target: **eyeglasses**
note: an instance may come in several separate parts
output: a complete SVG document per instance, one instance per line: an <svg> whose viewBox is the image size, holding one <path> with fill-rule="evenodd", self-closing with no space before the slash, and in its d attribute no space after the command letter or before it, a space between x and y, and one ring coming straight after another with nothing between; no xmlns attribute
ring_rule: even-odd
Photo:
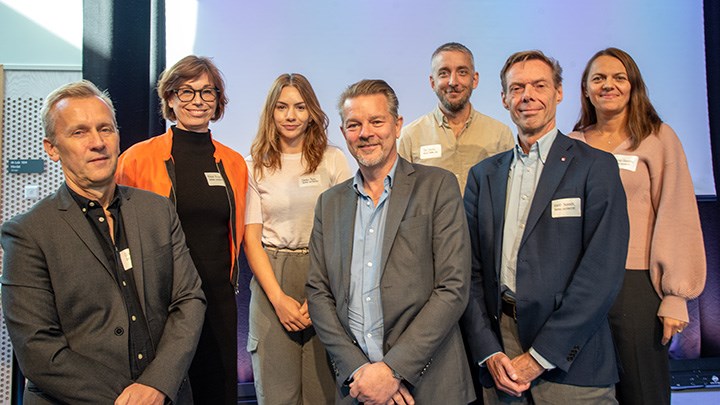
<svg viewBox="0 0 720 405"><path fill-rule="evenodd" d="M197 90L190 88L181 88L181 89L172 90L177 96L179 100L185 102L189 102L194 100L197 93L199 93L202 100L208 102L215 101L220 90L216 88L205 88Z"/></svg>

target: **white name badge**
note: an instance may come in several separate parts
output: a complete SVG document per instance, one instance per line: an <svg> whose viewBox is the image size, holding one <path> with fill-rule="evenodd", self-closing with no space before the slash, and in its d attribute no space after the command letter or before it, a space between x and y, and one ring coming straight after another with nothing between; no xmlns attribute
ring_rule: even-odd
<svg viewBox="0 0 720 405"><path fill-rule="evenodd" d="M119 252L120 257L123 268L126 272L127 271L133 268L131 256L129 248L127 248Z"/></svg>
<svg viewBox="0 0 720 405"><path fill-rule="evenodd" d="M420 147L420 159L424 159L439 158L442 156L442 148L440 144L434 144L432 145L425 145Z"/></svg>
<svg viewBox="0 0 720 405"><path fill-rule="evenodd" d="M321 182L320 177L319 175L315 174L313 175L304 175L299 177L299 181L298 186L302 188L305 187L312 187L319 186Z"/></svg>
<svg viewBox="0 0 720 405"><path fill-rule="evenodd" d="M552 200L552 218L577 217L581 217L581 198L563 198L563 199Z"/></svg>
<svg viewBox="0 0 720 405"><path fill-rule="evenodd" d="M626 170L634 172L636 171L638 162L639 162L639 157L634 155L624 155L616 154L614 155L618 163L618 165L621 170Z"/></svg>
<svg viewBox="0 0 720 405"><path fill-rule="evenodd" d="M209 186L220 186L225 187L226 185L224 180L221 174L217 172L204 172L205 175Z"/></svg>

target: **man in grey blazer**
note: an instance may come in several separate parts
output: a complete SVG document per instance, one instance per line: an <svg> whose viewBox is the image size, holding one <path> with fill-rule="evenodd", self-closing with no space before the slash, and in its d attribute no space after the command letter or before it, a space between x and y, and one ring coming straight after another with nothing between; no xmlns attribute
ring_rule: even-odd
<svg viewBox="0 0 720 405"><path fill-rule="evenodd" d="M387 404L390 400L398 404L459 404L471 402L475 397L458 322L468 300L470 256L468 231L457 180L451 173L442 169L411 164L397 155L396 143L402 124L396 95L388 84L380 80L364 80L349 86L340 99L341 128L351 154L357 159L359 169L355 177L323 193L317 203L310 248L311 265L307 286L309 309L312 322L329 355L339 388L337 403Z"/></svg>
<svg viewBox="0 0 720 405"><path fill-rule="evenodd" d="M65 181L55 194L43 199L29 211L3 223L1 240L3 249L2 306L7 327L21 370L28 379L24 395L24 404L90 403L95 404L134 404L193 403L186 375L204 320L205 299L174 208L165 198L148 192L115 185L114 176L119 150L119 137L112 102L90 82L82 81L60 87L46 98L42 117L45 130L44 149L52 160L61 162Z"/></svg>

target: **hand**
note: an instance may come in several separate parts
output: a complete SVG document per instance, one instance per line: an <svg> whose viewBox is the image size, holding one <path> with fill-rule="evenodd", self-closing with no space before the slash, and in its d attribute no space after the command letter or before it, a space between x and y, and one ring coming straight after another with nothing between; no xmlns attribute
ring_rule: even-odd
<svg viewBox="0 0 720 405"><path fill-rule="evenodd" d="M376 363L368 364L361 367L353 376L353 381L350 385L350 396L367 405L384 405L393 399L393 395L398 392L401 384L399 380L393 377L390 367L381 361Z"/></svg>
<svg viewBox="0 0 720 405"><path fill-rule="evenodd" d="M306 303L302 305L297 301L289 296L283 293L279 298L272 302L277 316L284 328L288 331L295 332L303 330L310 326L311 322L308 313ZM301 309L305 307L304 313Z"/></svg>
<svg viewBox="0 0 720 405"><path fill-rule="evenodd" d="M661 341L662 345L667 345L673 336L673 335L677 333L681 333L688 324L689 323L669 317L659 317L663 325L663 336Z"/></svg>
<svg viewBox="0 0 720 405"><path fill-rule="evenodd" d="M521 383L530 383L542 374L545 370L529 352L526 352L512 359L511 363L517 374L517 378L516 382Z"/></svg>
<svg viewBox="0 0 720 405"><path fill-rule="evenodd" d="M303 302L303 303L300 308L300 313L307 318L309 322L307 326L305 327L308 327L312 325L312 321L309 316L309 313L307 299Z"/></svg>
<svg viewBox="0 0 720 405"><path fill-rule="evenodd" d="M133 383L125 388L115 401L114 405L128 405L132 404L151 405L157 404L158 405L163 405L165 398L165 394L158 390L152 387L138 383Z"/></svg>
<svg viewBox="0 0 720 405"><path fill-rule="evenodd" d="M485 363L495 382L496 388L512 396L520 397L523 391L529 389L531 383L519 381L519 376L508 356L503 353L497 353L488 359Z"/></svg>
<svg viewBox="0 0 720 405"><path fill-rule="evenodd" d="M398 390L387 403L387 405L414 405L415 403L414 399L404 384L401 383Z"/></svg>

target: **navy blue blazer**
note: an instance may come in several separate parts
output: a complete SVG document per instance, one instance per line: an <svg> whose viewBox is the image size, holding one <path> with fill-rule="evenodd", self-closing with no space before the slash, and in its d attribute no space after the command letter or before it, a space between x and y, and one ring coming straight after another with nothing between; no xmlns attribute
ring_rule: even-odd
<svg viewBox="0 0 720 405"><path fill-rule="evenodd" d="M607 318L607 314L623 282L629 234L626 199L619 175L618 164L612 155L571 139L559 133L551 147L534 196L518 252L516 281L517 321L522 348L525 352L531 347L557 367L544 373L541 378L554 382L584 386L613 385L618 379L616 357ZM503 349L499 330L500 302L500 273L507 185L513 154L511 150L486 159L474 166L470 171L464 198L464 202L472 243L472 276L470 301L462 320L472 360L478 362ZM566 198L580 198L581 216L553 218L553 201ZM493 386L493 379L483 366L480 378L484 386Z"/></svg>

